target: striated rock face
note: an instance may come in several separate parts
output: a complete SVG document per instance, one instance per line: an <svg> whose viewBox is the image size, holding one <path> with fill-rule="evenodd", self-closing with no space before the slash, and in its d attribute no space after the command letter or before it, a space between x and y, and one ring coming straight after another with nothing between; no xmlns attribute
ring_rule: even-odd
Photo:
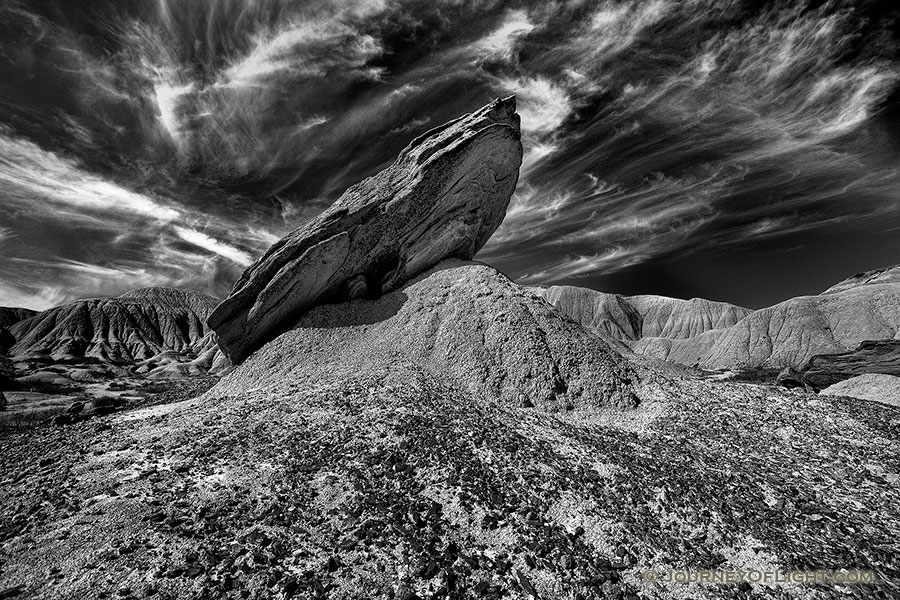
<svg viewBox="0 0 900 600"><path fill-rule="evenodd" d="M518 178L523 153L514 97L495 101L480 110L432 130L412 142L388 169L352 187L323 214L276 243L240 277L229 297L210 315L209 324L219 335L219 345L230 359L239 363L262 344L280 334L315 304L386 294L446 258L471 259L501 223Z"/></svg>
<svg viewBox="0 0 900 600"><path fill-rule="evenodd" d="M4 354L8 352L15 343L16 339L9 329L12 325L37 314L36 311L23 308L0 307L0 354Z"/></svg>
<svg viewBox="0 0 900 600"><path fill-rule="evenodd" d="M187 358L199 356L215 346L215 341L205 321L217 302L215 298L194 292L163 288L148 288L130 292L118 297L80 300L43 312L13 325L12 332L17 341L9 353L14 356L50 359L57 361L81 361L86 358L117 364L129 364L151 359L163 353L172 352Z"/></svg>
<svg viewBox="0 0 900 600"><path fill-rule="evenodd" d="M405 364L443 385L459 388L481 399L495 400L513 407L537 407L552 411L601 406L635 406L631 367L601 340L570 320L564 318L537 295L517 285L492 268L481 264L453 260L444 262L398 290L375 300L357 300L341 304L317 306L304 315L297 325L263 347L218 386L225 393L321 381L344 369L349 377L354 372L375 368L393 369Z"/></svg>
<svg viewBox="0 0 900 600"><path fill-rule="evenodd" d="M817 355L812 357L803 371L803 378L809 385L816 389L827 387L840 381L864 374L884 374L900 376L900 340L874 340L862 342L855 350L841 353Z"/></svg>
<svg viewBox="0 0 900 600"><path fill-rule="evenodd" d="M843 352L855 348L864 340L895 339L900 325L900 285L889 283L853 287L816 296L798 297L765 309L758 310L731 327L704 334L712 339L703 340L708 347L674 347L670 357L679 362L696 359L701 366L712 368L767 366L771 367L802 366L814 355Z"/></svg>
<svg viewBox="0 0 900 600"><path fill-rule="evenodd" d="M900 284L900 265L886 268L873 270L857 274L838 283L825 290L822 294L827 294L846 291L850 289L868 285Z"/></svg>

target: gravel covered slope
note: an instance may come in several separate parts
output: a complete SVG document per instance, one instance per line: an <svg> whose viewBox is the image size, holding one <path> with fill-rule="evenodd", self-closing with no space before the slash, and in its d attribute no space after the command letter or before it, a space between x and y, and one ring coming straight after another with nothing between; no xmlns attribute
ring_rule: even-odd
<svg viewBox="0 0 900 600"><path fill-rule="evenodd" d="M637 409L556 413L504 406L443 385L420 367L398 358L391 366L357 363L322 373L316 381L289 380L282 388L231 393L215 388L199 399L4 440L0 543L0 590L17 589L20 598L389 598L888 598L897 596L898 474L898 409L863 402L809 397L755 386L688 381L670 383L665 391L651 383L641 383L642 404ZM857 588L728 586L673 587L641 580L645 568L874 568L880 583Z"/></svg>
<svg viewBox="0 0 900 600"><path fill-rule="evenodd" d="M551 402L528 407L510 401L480 376L466 377L475 347L497 356L489 325L506 312L524 343L510 357L522 361L533 349L530 336L553 320L549 305L508 283L487 267L453 262L379 302L317 309L200 398L3 438L0 469L0 593L25 598L547 598L890 598L898 596L900 409L843 398L827 398L751 385L668 379L645 369L631 382L639 404L577 401L569 411ZM878 583L863 587L671 586L643 581L644 570L671 568L874 568ZM544 330L547 357L562 356L552 331ZM428 288L432 305L419 304L419 285ZM422 340L436 340L429 353Z"/></svg>

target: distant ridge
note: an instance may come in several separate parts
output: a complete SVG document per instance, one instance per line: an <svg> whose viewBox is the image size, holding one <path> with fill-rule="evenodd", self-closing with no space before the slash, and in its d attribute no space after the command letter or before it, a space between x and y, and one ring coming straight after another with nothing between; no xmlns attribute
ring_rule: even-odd
<svg viewBox="0 0 900 600"><path fill-rule="evenodd" d="M176 358L180 360L195 359L215 348L215 338L205 321L218 301L213 297L193 291L155 287L129 291L119 297L82 299L39 313L14 325L11 330L16 342L9 353L15 357L66 362L75 362L91 359L114 364L129 365L167 355L167 363Z"/></svg>
<svg viewBox="0 0 900 600"><path fill-rule="evenodd" d="M685 365L696 365L707 369L804 367L814 356L853 352L863 341L900 339L900 266L860 273L838 283L818 295L797 297L769 307L754 311L728 304L696 299L688 301L654 296L626 297L568 286L550 287L540 292L559 310L592 330L625 343L636 353Z"/></svg>

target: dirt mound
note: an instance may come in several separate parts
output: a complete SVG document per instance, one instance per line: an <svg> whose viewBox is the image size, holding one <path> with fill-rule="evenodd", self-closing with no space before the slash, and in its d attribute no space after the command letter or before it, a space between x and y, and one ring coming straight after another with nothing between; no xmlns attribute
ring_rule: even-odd
<svg viewBox="0 0 900 600"><path fill-rule="evenodd" d="M401 359L421 365L436 378L476 395L516 406L537 406L550 410L570 410L576 406L632 406L636 402L630 387L633 376L629 366L603 342L573 322L564 318L539 296L519 286L487 265L447 260L399 290L372 301L362 300L317 307L302 317L297 325L258 351L220 385L222 390L279 389L299 381L313 381L334 369L376 364L390 365Z"/></svg>

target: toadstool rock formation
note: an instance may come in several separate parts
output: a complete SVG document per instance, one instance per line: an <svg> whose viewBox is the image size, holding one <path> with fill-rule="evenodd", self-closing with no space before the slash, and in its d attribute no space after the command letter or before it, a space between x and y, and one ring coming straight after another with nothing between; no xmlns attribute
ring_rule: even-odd
<svg viewBox="0 0 900 600"><path fill-rule="evenodd" d="M239 363L260 346L287 329L307 310L319 303L378 296L392 290L446 258L471 259L501 223L518 178L523 153L514 97L497 100L477 111L432 130L412 141L391 167L349 188L328 210L276 243L240 277L228 298L214 310L208 321L219 337L219 345L232 362Z"/></svg>

